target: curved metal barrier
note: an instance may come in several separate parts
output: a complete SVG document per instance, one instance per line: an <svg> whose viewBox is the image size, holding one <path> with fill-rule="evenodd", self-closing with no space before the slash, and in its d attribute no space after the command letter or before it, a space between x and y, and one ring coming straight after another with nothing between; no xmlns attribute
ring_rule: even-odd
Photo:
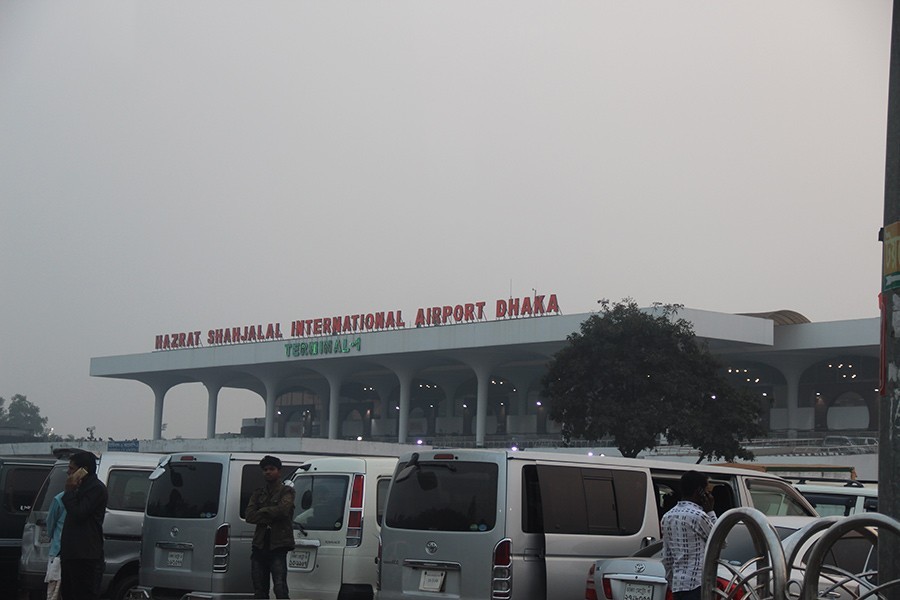
<svg viewBox="0 0 900 600"><path fill-rule="evenodd" d="M783 599L785 595L787 580L787 569L784 553L779 538L763 513L755 509L742 507L729 510L719 517L710 535L704 560L702 587L702 600L728 600L740 595L746 600ZM728 533L737 523L744 523L748 528L757 556L746 563L738 566L719 560ZM723 591L717 585L717 579L726 579ZM720 569L727 571L728 578L722 577Z"/></svg>
<svg viewBox="0 0 900 600"><path fill-rule="evenodd" d="M881 513L864 513L842 518L829 526L812 548L806 568L800 598L804 600L814 600L823 593L819 588L823 579L831 582L825 593L834 594L841 593L860 600L875 598L894 598L900 589L900 579L883 582L877 579L878 571L868 571L861 573L851 573L822 563L836 541L848 533L855 531L874 540L880 531L889 531L896 535L900 535L900 522ZM889 596L882 593L889 589L893 590Z"/></svg>
<svg viewBox="0 0 900 600"><path fill-rule="evenodd" d="M861 600L894 598L900 596L900 579L881 582L875 569L852 573L827 560L837 541L852 532L868 539L876 551L879 531L900 535L900 522L879 513L867 513L844 517L824 517L816 519L797 531L784 545L764 514L753 508L735 508L719 517L710 535L703 567L702 600L728 600L739 597L745 600L817 600L822 597ZM739 566L720 559L728 534L740 522L747 527L757 556ZM867 557L863 562L868 568L869 561Z"/></svg>

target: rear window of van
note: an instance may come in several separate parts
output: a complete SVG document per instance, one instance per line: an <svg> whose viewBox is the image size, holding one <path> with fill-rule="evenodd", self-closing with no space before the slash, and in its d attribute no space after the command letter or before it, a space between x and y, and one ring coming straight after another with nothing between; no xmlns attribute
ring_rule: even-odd
<svg viewBox="0 0 900 600"><path fill-rule="evenodd" d="M206 462L172 462L167 463L164 473L152 482L147 500L147 515L156 517L175 518L213 518L218 514L223 468L222 463Z"/></svg>
<svg viewBox="0 0 900 600"><path fill-rule="evenodd" d="M479 532L492 530L495 525L497 509L498 467L496 463L480 462L434 462L420 461L412 474L401 481L394 480L387 502L385 521L387 526L400 529L446 531L464 531ZM407 463L399 463L396 473L401 472Z"/></svg>

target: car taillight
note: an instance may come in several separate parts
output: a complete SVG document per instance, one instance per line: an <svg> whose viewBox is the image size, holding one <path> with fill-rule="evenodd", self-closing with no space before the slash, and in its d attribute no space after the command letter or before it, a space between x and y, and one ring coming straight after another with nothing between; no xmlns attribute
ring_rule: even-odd
<svg viewBox="0 0 900 600"><path fill-rule="evenodd" d="M607 600L612 600L613 596L611 581L608 577L602 577L602 587L604 595Z"/></svg>
<svg viewBox="0 0 900 600"><path fill-rule="evenodd" d="M594 563L590 566L588 577L586 581L585 594L585 600L598 600L595 585L594 575L595 571L596 563Z"/></svg>
<svg viewBox="0 0 900 600"><path fill-rule="evenodd" d="M745 590L741 587L737 587L734 582L733 582L721 577L717 577L716 582L716 588L725 593L728 600L742 600L745 595Z"/></svg>
<svg viewBox="0 0 900 600"><path fill-rule="evenodd" d="M352 482L350 506L348 516L348 523L346 541L346 547L355 547L360 546L362 538L363 518L364 475L360 474L355 474Z"/></svg>
<svg viewBox="0 0 900 600"><path fill-rule="evenodd" d="M665 596L665 600L673 600L674 598L673 593L670 587L667 587Z"/></svg>
<svg viewBox="0 0 900 600"><path fill-rule="evenodd" d="M491 597L494 600L507 600L511 597L512 585L511 540L505 539L499 542L495 547L493 555Z"/></svg>
<svg viewBox="0 0 900 600"><path fill-rule="evenodd" d="M228 524L222 524L216 531L214 544L213 559L213 572L227 572L230 553L230 533Z"/></svg>

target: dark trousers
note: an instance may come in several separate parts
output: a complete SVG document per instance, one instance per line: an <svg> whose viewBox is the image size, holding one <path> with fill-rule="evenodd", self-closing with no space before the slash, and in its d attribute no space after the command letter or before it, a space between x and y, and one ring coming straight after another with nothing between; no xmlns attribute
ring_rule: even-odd
<svg viewBox="0 0 900 600"><path fill-rule="evenodd" d="M264 550L252 547L251 556L251 576L255 599L269 599L269 584L270 576L276 598L285 599L289 598L286 580L287 566L287 549Z"/></svg>
<svg viewBox="0 0 900 600"><path fill-rule="evenodd" d="M673 596L674 600L700 600L701 596L701 587L698 587L692 590L677 592L673 592Z"/></svg>
<svg viewBox="0 0 900 600"><path fill-rule="evenodd" d="M60 596L66 600L95 600L99 599L101 581L104 565L104 559L71 559L61 558L61 567Z"/></svg>

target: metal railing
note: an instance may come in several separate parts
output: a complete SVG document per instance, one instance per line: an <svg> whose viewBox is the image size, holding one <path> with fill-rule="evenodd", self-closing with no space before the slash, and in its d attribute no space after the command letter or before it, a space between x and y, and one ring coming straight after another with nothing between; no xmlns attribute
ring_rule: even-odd
<svg viewBox="0 0 900 600"><path fill-rule="evenodd" d="M900 521L878 513L866 513L845 517L826 517L815 519L782 542L764 514L753 508L737 508L725 512L718 520L711 533L704 562L702 600L729 600L741 597L745 600L814 600L820 598L838 598L850 600L891 599L900 595L900 579L881 581L874 560L879 532L900 536ZM828 559L836 542L853 531L871 542L862 571L853 573ZM748 528L757 555L741 565L735 565L721 558L727 534L740 522Z"/></svg>

